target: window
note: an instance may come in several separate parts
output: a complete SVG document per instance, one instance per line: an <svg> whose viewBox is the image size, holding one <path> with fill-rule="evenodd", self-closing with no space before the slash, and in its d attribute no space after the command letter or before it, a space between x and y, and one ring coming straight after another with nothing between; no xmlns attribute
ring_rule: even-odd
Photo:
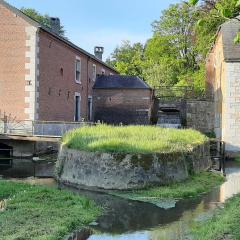
<svg viewBox="0 0 240 240"><path fill-rule="evenodd" d="M96 66L97 65L93 64L92 73L92 80L95 81L96 79L97 71Z"/></svg>
<svg viewBox="0 0 240 240"><path fill-rule="evenodd" d="M80 93L75 93L75 101L74 105L75 111L74 121L79 122L81 118L81 98Z"/></svg>
<svg viewBox="0 0 240 240"><path fill-rule="evenodd" d="M75 73L76 71L75 76L75 80L77 83L81 83L81 59L80 58L76 58L76 62L75 65L76 63L75 69Z"/></svg>
<svg viewBox="0 0 240 240"><path fill-rule="evenodd" d="M101 72L102 75L106 74L105 73L105 69L102 69Z"/></svg>

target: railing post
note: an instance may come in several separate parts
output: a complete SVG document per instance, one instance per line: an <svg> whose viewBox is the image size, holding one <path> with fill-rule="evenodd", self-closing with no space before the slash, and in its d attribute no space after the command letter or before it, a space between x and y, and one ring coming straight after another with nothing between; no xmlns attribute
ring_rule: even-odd
<svg viewBox="0 0 240 240"><path fill-rule="evenodd" d="M8 116L4 115L4 120L3 118L4 126L4 131L2 132L7 133L8 126L7 125L7 117Z"/></svg>

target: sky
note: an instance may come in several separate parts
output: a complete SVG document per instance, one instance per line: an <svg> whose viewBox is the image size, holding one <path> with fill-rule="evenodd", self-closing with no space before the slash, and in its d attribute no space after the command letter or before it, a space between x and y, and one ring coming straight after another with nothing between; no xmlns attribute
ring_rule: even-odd
<svg viewBox="0 0 240 240"><path fill-rule="evenodd" d="M105 48L104 59L110 56L110 55L116 47L120 45L123 40L130 40L132 43L137 42L145 43L146 40L152 36L151 22L160 18L161 12L171 4L179 2L181 0L103 0L99 1L95 0L6 0L12 5L18 8L24 7L33 8L43 14L47 13L51 16L60 18L62 25L64 25L66 32L66 36L75 44L91 53L93 53L94 46L102 46Z"/></svg>

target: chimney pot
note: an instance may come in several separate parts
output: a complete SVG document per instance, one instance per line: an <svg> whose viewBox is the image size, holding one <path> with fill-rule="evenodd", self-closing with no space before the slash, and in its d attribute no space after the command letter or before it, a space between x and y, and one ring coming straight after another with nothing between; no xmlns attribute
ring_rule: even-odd
<svg viewBox="0 0 240 240"><path fill-rule="evenodd" d="M55 33L59 35L60 33L60 19L56 17L51 17L50 20L50 24L51 30Z"/></svg>
<svg viewBox="0 0 240 240"><path fill-rule="evenodd" d="M100 60L102 60L103 55L104 51L104 47L96 46L94 49L94 53L95 57L99 59Z"/></svg>

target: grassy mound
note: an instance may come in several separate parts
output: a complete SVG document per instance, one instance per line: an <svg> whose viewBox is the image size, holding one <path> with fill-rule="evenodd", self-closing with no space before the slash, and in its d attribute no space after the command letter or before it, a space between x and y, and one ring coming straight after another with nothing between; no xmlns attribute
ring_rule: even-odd
<svg viewBox="0 0 240 240"><path fill-rule="evenodd" d="M63 143L70 148L75 149L89 151L111 152L130 153L147 153L170 152L179 152L191 150L195 146L203 143L207 141L207 137L197 131L189 129L185 130L169 129L152 126L118 126L96 125L98 126L84 127L66 133L63 138Z"/></svg>
<svg viewBox="0 0 240 240"><path fill-rule="evenodd" d="M240 220L240 195L237 195L231 199L227 201L228 202L224 205L224 209L218 209L214 216L209 220L205 222L196 223L193 230L194 239L199 240L204 240L208 239L217 240L223 240L223 239L227 240L240 239L240 230L239 226Z"/></svg>
<svg viewBox="0 0 240 240"><path fill-rule="evenodd" d="M0 199L6 199L4 204L6 209L0 212L0 240L12 240L16 239L20 240L58 240L63 239L64 236L77 228L87 224L94 220L100 213L100 209L91 201L86 198L70 192L56 189L39 186L30 186L32 185L0 180Z"/></svg>

